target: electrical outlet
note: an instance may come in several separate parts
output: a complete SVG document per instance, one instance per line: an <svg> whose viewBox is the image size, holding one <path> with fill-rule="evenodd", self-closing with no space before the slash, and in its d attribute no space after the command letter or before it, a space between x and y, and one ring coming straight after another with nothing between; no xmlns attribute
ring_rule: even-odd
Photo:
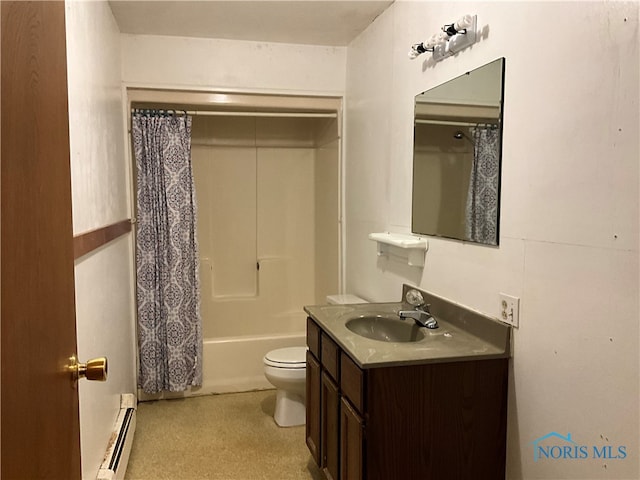
<svg viewBox="0 0 640 480"><path fill-rule="evenodd" d="M512 296L506 294L500 293L500 320L513 326L517 328L519 325L519 298Z"/></svg>

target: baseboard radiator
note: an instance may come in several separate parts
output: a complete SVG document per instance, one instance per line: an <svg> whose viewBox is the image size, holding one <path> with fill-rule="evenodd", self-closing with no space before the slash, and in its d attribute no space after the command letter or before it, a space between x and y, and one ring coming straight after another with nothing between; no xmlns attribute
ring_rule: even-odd
<svg viewBox="0 0 640 480"><path fill-rule="evenodd" d="M136 423L136 399L134 394L122 394L120 410L108 446L102 465L100 467L96 480L120 480L124 479L125 474L133 440Z"/></svg>

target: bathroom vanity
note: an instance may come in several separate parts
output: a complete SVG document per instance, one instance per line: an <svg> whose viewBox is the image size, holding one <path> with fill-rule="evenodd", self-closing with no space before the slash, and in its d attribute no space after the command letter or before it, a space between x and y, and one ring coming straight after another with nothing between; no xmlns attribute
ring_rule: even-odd
<svg viewBox="0 0 640 480"><path fill-rule="evenodd" d="M400 320L396 312L412 307L404 303L307 306L307 372L306 441L314 459L329 480L452 479L504 479L505 469L507 395L510 327L432 295L423 292L440 327L426 333L424 327L412 326L413 320ZM377 327L380 318L399 321L404 330L420 330L404 338L389 336L394 341L374 340L384 337L387 326ZM369 338L350 329L354 318L372 322Z"/></svg>

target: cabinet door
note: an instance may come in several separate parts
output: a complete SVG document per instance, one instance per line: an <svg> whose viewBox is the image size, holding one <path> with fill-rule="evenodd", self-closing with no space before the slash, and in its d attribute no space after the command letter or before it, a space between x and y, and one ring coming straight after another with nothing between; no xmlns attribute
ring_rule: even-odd
<svg viewBox="0 0 640 480"><path fill-rule="evenodd" d="M364 439L363 430L364 426L361 418L355 410L344 397L341 400L340 430L341 429L340 447L341 453L340 458L341 480L363 480L363 449Z"/></svg>
<svg viewBox="0 0 640 480"><path fill-rule="evenodd" d="M322 376L322 393L321 398L322 423L321 440L322 468L326 476L327 480L338 480L339 476L339 442L340 432L339 428L340 410L340 399L338 387L327 373L323 371Z"/></svg>
<svg viewBox="0 0 640 480"><path fill-rule="evenodd" d="M311 353L307 350L306 387L306 423L305 427L306 433L306 443L317 465L321 466L320 436L321 414L321 371L320 364Z"/></svg>

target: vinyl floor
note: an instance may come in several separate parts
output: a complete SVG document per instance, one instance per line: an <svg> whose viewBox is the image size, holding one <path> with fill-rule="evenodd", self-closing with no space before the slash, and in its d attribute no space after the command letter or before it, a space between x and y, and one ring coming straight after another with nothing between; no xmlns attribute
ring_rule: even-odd
<svg viewBox="0 0 640 480"><path fill-rule="evenodd" d="M324 477L314 463L306 446L304 426L283 428L277 426L273 419L275 400L275 390L217 395L139 403L136 429L125 480L152 480L170 479L175 480L208 479L231 480L320 480Z"/></svg>

